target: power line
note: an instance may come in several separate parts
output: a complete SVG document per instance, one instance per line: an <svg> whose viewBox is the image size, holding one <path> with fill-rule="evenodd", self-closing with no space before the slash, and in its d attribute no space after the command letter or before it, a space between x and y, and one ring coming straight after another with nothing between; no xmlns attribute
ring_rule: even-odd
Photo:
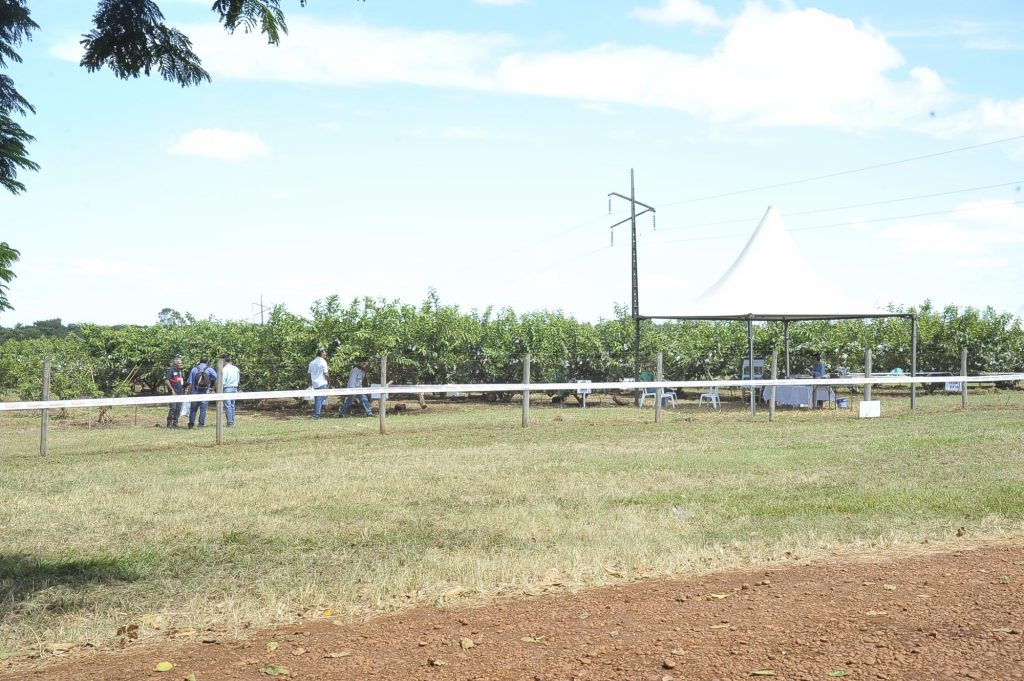
<svg viewBox="0 0 1024 681"><path fill-rule="evenodd" d="M1011 182L990 185L898 198L879 201L824 208L791 213L784 213L781 217L792 217L843 210L883 205L922 199L939 197L1018 185L1023 184L1024 179ZM751 218L735 219L685 225L663 228L663 231L682 229L691 229L703 227L755 222L758 218Z"/></svg>
<svg viewBox="0 0 1024 681"><path fill-rule="evenodd" d="M580 222L548 236L540 240L531 241L527 246L507 251L506 254L514 254L529 251L534 252L538 245L552 242L562 238L575 231L581 228L599 221L607 219L608 215L614 215L625 214L625 211L612 211L612 212L600 215Z"/></svg>
<svg viewBox="0 0 1024 681"><path fill-rule="evenodd" d="M1023 139L1024 135L1010 137L958 148L930 154L841 171L814 176L806 178L730 192L665 203L661 202L662 206L670 206L694 203L709 200L734 196L742 194L790 186L803 183L853 174L937 157Z"/></svg>
<svg viewBox="0 0 1024 681"><path fill-rule="evenodd" d="M976 210L981 206L912 214L834 223L795 228L788 228L789 232L810 231L834 228L858 224L866 224L896 220L943 215ZM663 241L664 244L683 243L744 237L750 237L750 231L740 233L720 234ZM611 246L604 247L546 265L548 268L557 267L583 259L612 248ZM754 221L750 219L706 223L699 225L691 225L686 227L696 227L744 222L748 223ZM839 210L839 208L834 208L788 214L788 216L803 215L831 210ZM898 199L862 205L877 205L923 197L908 197L904 199ZM958 190L936 194L933 196L964 192L973 190ZM995 187L1009 186L1017 183L1006 183L977 189L985 189ZM643 232L639 236L646 237L654 232ZM1015 202L1011 205L1024 205L1024 200ZM668 229L681 229L677 227Z"/></svg>
<svg viewBox="0 0 1024 681"><path fill-rule="evenodd" d="M600 248L575 256L552 263L544 266L546 268L554 268L563 266L605 251L613 249L615 246L607 245Z"/></svg>
<svg viewBox="0 0 1024 681"><path fill-rule="evenodd" d="M790 232L819 230L860 224L865 224L905 219L910 219L963 212L967 212L981 208L981 206L961 208L942 211L926 212L914 214L844 222L789 229ZM673 240L664 242L665 244L712 240L749 236L748 232L723 235L717 235ZM1024 205L1024 200L1014 202L1010 205Z"/></svg>

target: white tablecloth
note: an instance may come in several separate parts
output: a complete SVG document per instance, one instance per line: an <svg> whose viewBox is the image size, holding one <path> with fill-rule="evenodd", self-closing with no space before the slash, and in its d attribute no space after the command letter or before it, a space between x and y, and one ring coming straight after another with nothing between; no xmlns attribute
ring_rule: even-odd
<svg viewBox="0 0 1024 681"><path fill-rule="evenodd" d="M805 406L812 406L812 392L813 386L807 385L784 385L776 387L776 403L780 405ZM816 399L823 402L835 400L835 394L831 387L824 386L817 386ZM762 397L765 402L769 402L771 388L767 386L762 389Z"/></svg>

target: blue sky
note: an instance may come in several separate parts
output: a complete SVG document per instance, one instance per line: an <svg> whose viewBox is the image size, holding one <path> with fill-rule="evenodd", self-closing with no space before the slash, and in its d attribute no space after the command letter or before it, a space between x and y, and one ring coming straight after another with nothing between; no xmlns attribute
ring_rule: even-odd
<svg viewBox="0 0 1024 681"><path fill-rule="evenodd" d="M1024 304L1020 265L1024 249L1024 139L987 143L1024 135L1024 8L1018 0L963 2L698 2L694 0L366 0L310 0L307 7L285 0L290 32L276 48L254 35L225 35L205 0L161 0L167 22L187 32L214 81L188 90L155 78L121 81L106 71L90 74L76 64L95 3L82 0L34 0L29 5L40 28L9 73L38 112L21 122L37 139L30 152L43 169L22 175L27 193L0 196L0 238L22 252L8 296L16 309L0 314L3 326L55 317L71 322L152 323L165 306L203 318L259 319L254 302L279 303L300 314L327 294L421 301L430 289L462 308L556 309L588 321L610 316L630 299L629 226L618 227L611 247L608 226L626 217L628 204L617 199L608 215L608 192L629 193L630 169L635 169L637 199L657 208L656 231L647 215L639 219L640 311L668 315L711 285L732 263L768 205L774 205L817 272L808 272L808 287L826 281L867 304L936 302L1018 311ZM930 155L927 159L762 190L747 190ZM787 263L765 262L764 285Z"/></svg>

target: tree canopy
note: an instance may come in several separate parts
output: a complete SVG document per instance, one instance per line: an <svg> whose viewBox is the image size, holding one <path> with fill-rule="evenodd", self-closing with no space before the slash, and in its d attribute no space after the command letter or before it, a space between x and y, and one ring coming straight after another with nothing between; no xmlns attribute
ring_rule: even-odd
<svg viewBox="0 0 1024 681"><path fill-rule="evenodd" d="M202 67L200 57L194 53L190 39L182 32L166 24L161 9L154 0L100 0L92 19L92 29L81 37L84 50L81 65L91 72L107 67L120 79L148 76L155 70L166 80L187 87L210 80L210 75ZM32 20L27 0L0 0L0 185L15 195L25 190L17 171L38 170L38 165L29 159L27 146L34 138L13 119L14 115L26 116L36 110L15 88L13 80L3 72L9 62L21 63L22 59L16 49L40 27ZM281 0L213 0L211 9L228 33L258 31L266 37L269 44L277 45L287 30L284 11L280 7ZM306 6L306 0L297 0L300 6Z"/></svg>
<svg viewBox="0 0 1024 681"><path fill-rule="evenodd" d="M8 300L7 295L7 286L12 279L16 276L10 266L19 259L20 253L16 250L12 248L5 242L0 242L0 312L6 309L13 309Z"/></svg>

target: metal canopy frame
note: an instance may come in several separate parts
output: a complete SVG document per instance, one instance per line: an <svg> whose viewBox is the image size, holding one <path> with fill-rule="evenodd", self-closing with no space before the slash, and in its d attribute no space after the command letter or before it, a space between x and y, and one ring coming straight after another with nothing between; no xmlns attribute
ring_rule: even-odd
<svg viewBox="0 0 1024 681"><path fill-rule="evenodd" d="M841 314L799 314L748 313L739 315L638 315L637 320L692 321L747 321L749 364L753 378L754 349L753 344L753 322L758 321L782 321L784 325L785 366L787 378L790 374L789 349L789 323L795 321L826 321L854 319L903 318L911 321L911 377L916 377L917 361L917 315L912 313ZM910 410L916 408L916 383L911 382ZM756 401L755 390L751 386L750 395L750 407L752 415L756 415Z"/></svg>

